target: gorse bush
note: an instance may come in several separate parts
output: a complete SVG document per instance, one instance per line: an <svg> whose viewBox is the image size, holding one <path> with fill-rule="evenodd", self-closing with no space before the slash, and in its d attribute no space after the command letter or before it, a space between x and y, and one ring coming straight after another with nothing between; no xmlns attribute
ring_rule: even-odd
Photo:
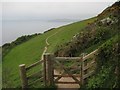
<svg viewBox="0 0 120 90"><path fill-rule="evenodd" d="M117 57L118 53L118 49L116 48L119 46L117 46L119 39L118 40L119 36L117 35L113 38L112 38L101 46L99 50L98 58L97 62L98 60L99 66L100 66L105 65L103 64L109 61L110 63L110 61L113 62L113 60L112 59L116 57L117 59L118 55ZM99 67L99 68L100 68L101 67Z"/></svg>
<svg viewBox="0 0 120 90"><path fill-rule="evenodd" d="M119 82L120 76L120 60L119 62L120 54L119 50L120 48L120 35L116 35L116 36L105 43L100 47L97 57L97 64L96 75L89 79L88 81L87 88L120 88L120 80ZM117 75L116 72L116 67L118 70Z"/></svg>
<svg viewBox="0 0 120 90"><path fill-rule="evenodd" d="M116 78L112 78L111 77L112 67L104 67L106 66L102 67L102 68L99 73L100 74L98 74L94 76L88 80L88 84L86 86L88 89L97 88L109 88L109 86L107 87L105 86L108 85L108 83L105 85L106 82L108 82L108 79L110 83L111 82L111 78L112 80L112 85L114 85L115 79Z"/></svg>

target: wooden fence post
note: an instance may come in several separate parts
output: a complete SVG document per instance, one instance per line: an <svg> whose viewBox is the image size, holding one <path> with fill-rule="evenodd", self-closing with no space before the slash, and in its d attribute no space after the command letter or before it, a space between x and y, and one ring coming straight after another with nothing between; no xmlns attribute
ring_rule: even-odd
<svg viewBox="0 0 120 90"><path fill-rule="evenodd" d="M22 87L23 89L28 87L28 82L26 72L25 64L21 64L20 66L19 64L20 72L20 76L22 84Z"/></svg>
<svg viewBox="0 0 120 90"><path fill-rule="evenodd" d="M83 59L85 55L85 53L83 53L82 58L81 62L82 60L81 65L81 80L80 78L81 82L81 85L85 84L84 83L84 66L85 62L84 64L84 59Z"/></svg>
<svg viewBox="0 0 120 90"><path fill-rule="evenodd" d="M80 72L81 76L80 78L81 84L82 86L83 84L83 72L84 74L83 69L83 58L82 56L81 65L81 74Z"/></svg>
<svg viewBox="0 0 120 90"><path fill-rule="evenodd" d="M54 76L53 63L53 57L55 57L51 54L47 53L44 55L44 64L45 62L44 66L45 70L44 68L45 72L44 70L45 78L45 84L46 86L50 86L54 84L54 78L53 74Z"/></svg>

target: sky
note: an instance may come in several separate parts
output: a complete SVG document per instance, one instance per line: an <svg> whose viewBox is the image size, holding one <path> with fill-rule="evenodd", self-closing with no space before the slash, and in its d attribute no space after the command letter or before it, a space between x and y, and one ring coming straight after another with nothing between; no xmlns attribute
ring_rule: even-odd
<svg viewBox="0 0 120 90"><path fill-rule="evenodd" d="M92 14L96 15L102 11L103 10L110 5L111 5L112 2L5 2L3 3L2 4L2 19L5 20L14 20L29 19L27 20L32 19L48 19L52 18L57 19L68 18L66 19L73 18L71 19L78 18L83 15Z"/></svg>
<svg viewBox="0 0 120 90"><path fill-rule="evenodd" d="M1 2L113 2L118 0L1 0Z"/></svg>
<svg viewBox="0 0 120 90"><path fill-rule="evenodd" d="M1 46L2 38L2 20L45 20L62 19L79 19L83 17L89 18L88 17L94 16L100 13L106 8L114 3L117 0L84 0L84 3L83 0L1 0L0 3L0 44Z"/></svg>

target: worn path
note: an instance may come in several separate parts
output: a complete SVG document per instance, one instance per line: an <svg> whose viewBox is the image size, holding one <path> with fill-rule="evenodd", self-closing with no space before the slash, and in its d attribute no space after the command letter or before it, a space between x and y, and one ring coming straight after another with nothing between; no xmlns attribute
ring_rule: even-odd
<svg viewBox="0 0 120 90"><path fill-rule="evenodd" d="M60 89L64 90L66 90L68 88L70 88L70 90L78 90L79 86L79 84L55 84L58 86L58 90L62 90ZM46 43L46 45L42 54L41 60L43 60L43 55L46 53L47 49L50 44L48 41L49 38L57 34L57 33L60 31L56 32L48 37L47 37L45 41ZM58 81L67 82L76 82L71 78L73 77L63 77ZM60 71L56 70L54 70L54 74L56 75L60 75ZM80 79L79 77L78 79ZM63 89L63 88L64 88L64 89Z"/></svg>

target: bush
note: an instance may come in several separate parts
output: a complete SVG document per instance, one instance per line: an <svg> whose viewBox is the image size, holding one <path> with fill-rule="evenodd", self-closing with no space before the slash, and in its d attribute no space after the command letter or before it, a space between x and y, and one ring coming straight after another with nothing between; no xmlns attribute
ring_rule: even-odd
<svg viewBox="0 0 120 90"><path fill-rule="evenodd" d="M116 88L120 88L120 62L118 58L120 58L120 52L118 51L120 48L120 37L119 39L120 35L117 35L111 39L101 46L98 53L97 58L97 67L95 76L94 76L88 80L88 84L85 86L88 88L114 88L112 87ZM116 67L118 67L118 71L117 74L115 74L116 70L115 72Z"/></svg>

